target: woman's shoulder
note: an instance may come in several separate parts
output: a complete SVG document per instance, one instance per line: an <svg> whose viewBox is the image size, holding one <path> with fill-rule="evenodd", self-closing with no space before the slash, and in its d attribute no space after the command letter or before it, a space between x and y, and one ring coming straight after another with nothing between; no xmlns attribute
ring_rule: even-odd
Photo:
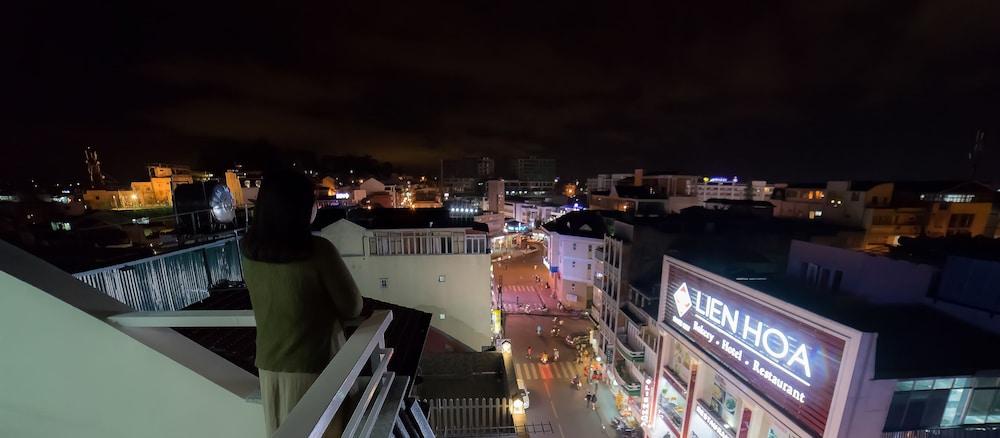
<svg viewBox="0 0 1000 438"><path fill-rule="evenodd" d="M315 236L315 235L311 237L312 245L314 249L314 254L321 256L327 256L332 255L337 253L336 247L327 239L320 236Z"/></svg>

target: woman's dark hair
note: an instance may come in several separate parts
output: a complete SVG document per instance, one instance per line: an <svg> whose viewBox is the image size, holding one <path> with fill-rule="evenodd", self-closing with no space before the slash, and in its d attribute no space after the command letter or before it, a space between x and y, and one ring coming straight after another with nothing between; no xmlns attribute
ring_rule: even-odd
<svg viewBox="0 0 1000 438"><path fill-rule="evenodd" d="M280 170L264 174L255 207L253 222L241 243L242 251L247 258L258 261L279 263L305 259L312 254L310 223L312 207L315 201L314 188L313 184L303 173L290 170Z"/></svg>

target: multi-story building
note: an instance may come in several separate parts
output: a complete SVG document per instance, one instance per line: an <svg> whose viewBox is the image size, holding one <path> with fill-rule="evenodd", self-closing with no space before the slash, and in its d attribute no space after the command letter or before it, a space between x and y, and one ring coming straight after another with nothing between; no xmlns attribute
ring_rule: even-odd
<svg viewBox="0 0 1000 438"><path fill-rule="evenodd" d="M593 296L594 274L596 270L594 256L602 250L606 228L604 218L592 211L570 212L541 226L547 242L547 254L542 260L551 273L554 283L553 287L558 299L570 308L585 310Z"/></svg>
<svg viewBox="0 0 1000 438"><path fill-rule="evenodd" d="M506 195L524 198L539 199L543 199L552 197L554 193L555 183L553 180L503 180L505 193Z"/></svg>
<svg viewBox="0 0 1000 438"><path fill-rule="evenodd" d="M642 337L626 333L623 339L645 349L643 370L655 360L654 374L634 383L619 374L630 369L613 369L615 378L638 390L639 398L631 413L651 436L700 437L815 437L994 436L996 429L988 424L998 389L994 370L1000 369L998 350L982 347L1000 342L1000 338L924 306L909 304L877 304L821 292L801 281L775 279L735 281L668 256L663 257L659 312L654 321L661 339L644 345ZM867 292L878 296L883 280L867 284ZM655 324L648 319L636 318L635 331ZM660 349L650 356L651 347ZM921 360L913 359L926 351Z"/></svg>
<svg viewBox="0 0 1000 438"><path fill-rule="evenodd" d="M556 177L556 160L551 158L541 158L533 156L526 158L518 158L513 161L515 174L518 180L527 181L553 181Z"/></svg>
<svg viewBox="0 0 1000 438"><path fill-rule="evenodd" d="M819 219L823 217L826 200L826 184L818 183L799 183L795 184L775 184L770 202L775 205L774 213L776 217Z"/></svg>
<svg viewBox="0 0 1000 438"><path fill-rule="evenodd" d="M485 224L450 218L447 209L374 209L365 214L352 212L350 220L322 221L317 217L318 233L335 244L353 276L363 296L398 305L410 307L434 314L432 327L457 340L476 351L491 343L491 312L493 305L491 280L490 245Z"/></svg>
<svg viewBox="0 0 1000 438"><path fill-rule="evenodd" d="M591 209L606 210L617 210L627 214L641 217L652 216L661 216L670 213L676 213L688 207L702 205L695 195L696 176L682 175L672 172L657 172L645 173L643 169L636 169L631 178L625 178L613 185L608 192L591 191L589 201Z"/></svg>
<svg viewBox="0 0 1000 438"><path fill-rule="evenodd" d="M606 192L611 190L618 182L634 175L633 173L614 173L610 174L598 174L596 178L587 178L587 187L588 193L599 192Z"/></svg>
<svg viewBox="0 0 1000 438"><path fill-rule="evenodd" d="M486 200L484 210L496 213L502 213L506 204L506 195L505 182L502 178L498 180L491 180L487 181Z"/></svg>
<svg viewBox="0 0 1000 438"><path fill-rule="evenodd" d="M509 213L508 217L518 222L527 225L531 230L539 226L558 217L563 210L561 206L550 203L538 202L517 202L507 201L504 209L505 215Z"/></svg>
<svg viewBox="0 0 1000 438"><path fill-rule="evenodd" d="M704 177L702 181L696 185L696 194L699 200L703 202L712 199L746 200L763 201L770 200L773 190L773 186L767 184L766 181L760 181L740 182L737 177L730 178L720 177Z"/></svg>

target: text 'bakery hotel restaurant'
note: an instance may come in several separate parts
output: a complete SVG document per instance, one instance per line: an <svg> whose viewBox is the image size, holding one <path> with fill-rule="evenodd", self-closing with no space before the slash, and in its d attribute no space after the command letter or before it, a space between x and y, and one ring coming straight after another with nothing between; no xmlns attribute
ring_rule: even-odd
<svg viewBox="0 0 1000 438"><path fill-rule="evenodd" d="M658 320L662 339L657 368L660 375L653 380L644 428L652 437L729 438L845 437L1000 436L988 423L1000 423L1000 399L997 374L977 368L985 362L996 366L997 337L927 308L914 305L875 305L772 280L730 280L670 257L664 257ZM969 352L984 352L979 358L967 358ZM949 333L964 333L948 341ZM984 425L977 431L969 425Z"/></svg>

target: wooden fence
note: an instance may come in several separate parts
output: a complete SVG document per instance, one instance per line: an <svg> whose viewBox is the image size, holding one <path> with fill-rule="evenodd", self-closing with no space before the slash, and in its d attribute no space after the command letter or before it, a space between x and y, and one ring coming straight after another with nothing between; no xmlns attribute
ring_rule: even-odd
<svg viewBox="0 0 1000 438"><path fill-rule="evenodd" d="M511 403L509 399L503 398L464 398L462 399L434 399L426 400L429 406L428 420L436 435L444 437L477 436L491 436L506 437L519 435L516 431L512 415L510 411Z"/></svg>

